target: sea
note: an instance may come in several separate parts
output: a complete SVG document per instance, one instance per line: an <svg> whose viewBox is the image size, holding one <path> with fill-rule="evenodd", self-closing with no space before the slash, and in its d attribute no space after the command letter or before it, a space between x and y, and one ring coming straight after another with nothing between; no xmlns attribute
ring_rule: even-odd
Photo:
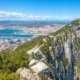
<svg viewBox="0 0 80 80"><path fill-rule="evenodd" d="M25 26L32 27L30 26L34 27L33 26L37 27L41 26L39 27L46 25L60 24L58 25L63 24L69 23L66 21L0 21L0 25L3 25L5 27L1 28L0 26L0 39L5 40L11 40L15 39L20 40L31 40L33 37L34 35L35 34L27 31L26 32L20 29L14 28L13 29L11 25L16 25L16 27L18 26L22 27Z"/></svg>
<svg viewBox="0 0 80 80"><path fill-rule="evenodd" d="M3 40L14 40L12 39L21 40L31 40L33 36L33 33L29 32L26 31L26 32L22 30L18 29L14 29L9 27L10 28L4 28L0 29L0 39Z"/></svg>

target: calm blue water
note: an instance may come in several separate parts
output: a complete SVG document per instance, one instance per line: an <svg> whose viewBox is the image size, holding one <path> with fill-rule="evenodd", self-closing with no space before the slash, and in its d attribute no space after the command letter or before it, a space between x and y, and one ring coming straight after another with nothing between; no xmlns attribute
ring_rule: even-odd
<svg viewBox="0 0 80 80"><path fill-rule="evenodd" d="M30 32L25 32L22 30L15 29L11 28L2 28L4 29L0 29L0 39L14 39L25 40L23 39L27 40L32 38L33 36L34 35Z"/></svg>

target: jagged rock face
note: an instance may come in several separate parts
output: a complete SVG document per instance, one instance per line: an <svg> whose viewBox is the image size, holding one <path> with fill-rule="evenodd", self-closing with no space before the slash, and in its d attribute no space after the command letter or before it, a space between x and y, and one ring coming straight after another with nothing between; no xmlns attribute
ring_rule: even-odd
<svg viewBox="0 0 80 80"><path fill-rule="evenodd" d="M74 63L73 57L74 59L74 48L73 50L74 46L75 36L73 33L74 32L68 33L67 34L66 38L64 41L63 35L59 34L61 35L58 36L62 38L57 39L59 37L56 37L56 40L54 43L57 43L51 46L52 48L52 50L49 46L49 50L50 52L49 53L51 58L49 59L51 60L48 60L49 65L51 66L51 71L52 69L55 79L56 80L66 80L64 79L69 80L75 80L73 79L74 77L74 65L73 61ZM54 47L54 51L53 49ZM61 40L63 41L60 41Z"/></svg>
<svg viewBox="0 0 80 80"><path fill-rule="evenodd" d="M64 52L65 50L65 55L69 62L70 65L71 63L71 50L69 44L70 46L70 41L68 39L64 44L64 50L65 48Z"/></svg>
<svg viewBox="0 0 80 80"><path fill-rule="evenodd" d="M75 80L73 79L74 77L74 65L73 61L72 57L73 59L74 50L73 49L74 45L72 44L74 44L75 36L73 33L66 33L68 34L64 33L68 36L64 36L67 38L64 40L63 35L59 34L58 36L62 37L61 38L57 39L56 39L54 43L56 43L53 45L48 45L49 49L49 54L48 55L50 56L46 57L48 59L47 62L50 68L50 69L52 76L51 78L53 80L66 80L64 79L69 80ZM20 79L23 80L40 80L39 76L37 75L39 74L36 74L32 73L29 69L25 69L25 68L21 70L20 69L19 75L20 73ZM37 53L38 51L38 54L42 53L40 54L45 54L43 52L38 49ZM36 70L37 69L38 72L38 66L36 69L35 67L35 72ZM50 44L53 44L53 42L51 42L49 41ZM41 60L37 58L39 62ZM47 79L40 79L43 80L47 80ZM47 43L45 40L43 41ZM34 68L33 66L32 69L34 69ZM62 38L62 41L60 39ZM35 52L34 49L33 51ZM40 56L39 54L38 56ZM41 66L40 64L39 66ZM47 77L49 78L49 76ZM48 79L49 80L51 79L49 79Z"/></svg>
<svg viewBox="0 0 80 80"><path fill-rule="evenodd" d="M20 80L40 80L39 76L36 74L31 72L31 70L25 68L21 68L19 69L18 69L16 73L20 75Z"/></svg>

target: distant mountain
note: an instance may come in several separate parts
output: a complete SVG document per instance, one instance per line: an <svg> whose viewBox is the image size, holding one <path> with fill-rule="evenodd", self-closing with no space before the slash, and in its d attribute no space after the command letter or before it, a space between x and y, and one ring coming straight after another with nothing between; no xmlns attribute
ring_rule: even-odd
<svg viewBox="0 0 80 80"><path fill-rule="evenodd" d="M7 26L35 26L36 27L37 26L48 25L61 24L66 24L70 22L71 21L61 21L57 20L53 21L22 21L10 20L2 20L4 21L0 21L0 25Z"/></svg>

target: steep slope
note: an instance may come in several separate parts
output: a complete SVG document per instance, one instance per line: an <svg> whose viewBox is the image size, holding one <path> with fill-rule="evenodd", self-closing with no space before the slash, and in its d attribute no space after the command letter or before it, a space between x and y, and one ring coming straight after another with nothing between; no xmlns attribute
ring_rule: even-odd
<svg viewBox="0 0 80 80"><path fill-rule="evenodd" d="M41 61L47 65L48 65L49 69L49 73L47 76L45 72L46 71L42 71L42 73L38 76L44 76L42 75L41 74L45 73L46 78L42 79L43 80L47 80L48 77L55 80L74 80L75 76L76 78L80 76L80 56L79 58L80 52L80 38L78 37L77 36L76 32L80 25L80 20L76 20L74 21L73 21L69 24L65 25L62 29L59 30L54 33L49 34L49 36L43 37L39 37L35 39L34 38L31 42L27 42L24 44L19 46L16 50L12 51L13 50L7 50L0 52L0 76L1 76L3 75L1 74L11 75L9 74L13 73L17 75L16 73L15 73L18 68L25 67L29 69L30 69L29 62L30 64L31 59L35 59L38 60L38 64ZM44 46L40 47L38 54L44 55L45 55L46 58L44 60L39 58L41 57L40 56L41 55L38 55L39 57L36 57L37 55L32 55L30 59L30 57L27 52L29 50L35 47L37 44L38 46L42 45ZM4 80L6 80L6 77L5 75L2 76L5 77L5 79ZM35 51L31 52L34 53L34 52ZM77 68L76 70L74 69ZM2 80L3 80L3 78L1 79ZM12 79L7 79L10 80ZM19 79L14 79L17 80Z"/></svg>

